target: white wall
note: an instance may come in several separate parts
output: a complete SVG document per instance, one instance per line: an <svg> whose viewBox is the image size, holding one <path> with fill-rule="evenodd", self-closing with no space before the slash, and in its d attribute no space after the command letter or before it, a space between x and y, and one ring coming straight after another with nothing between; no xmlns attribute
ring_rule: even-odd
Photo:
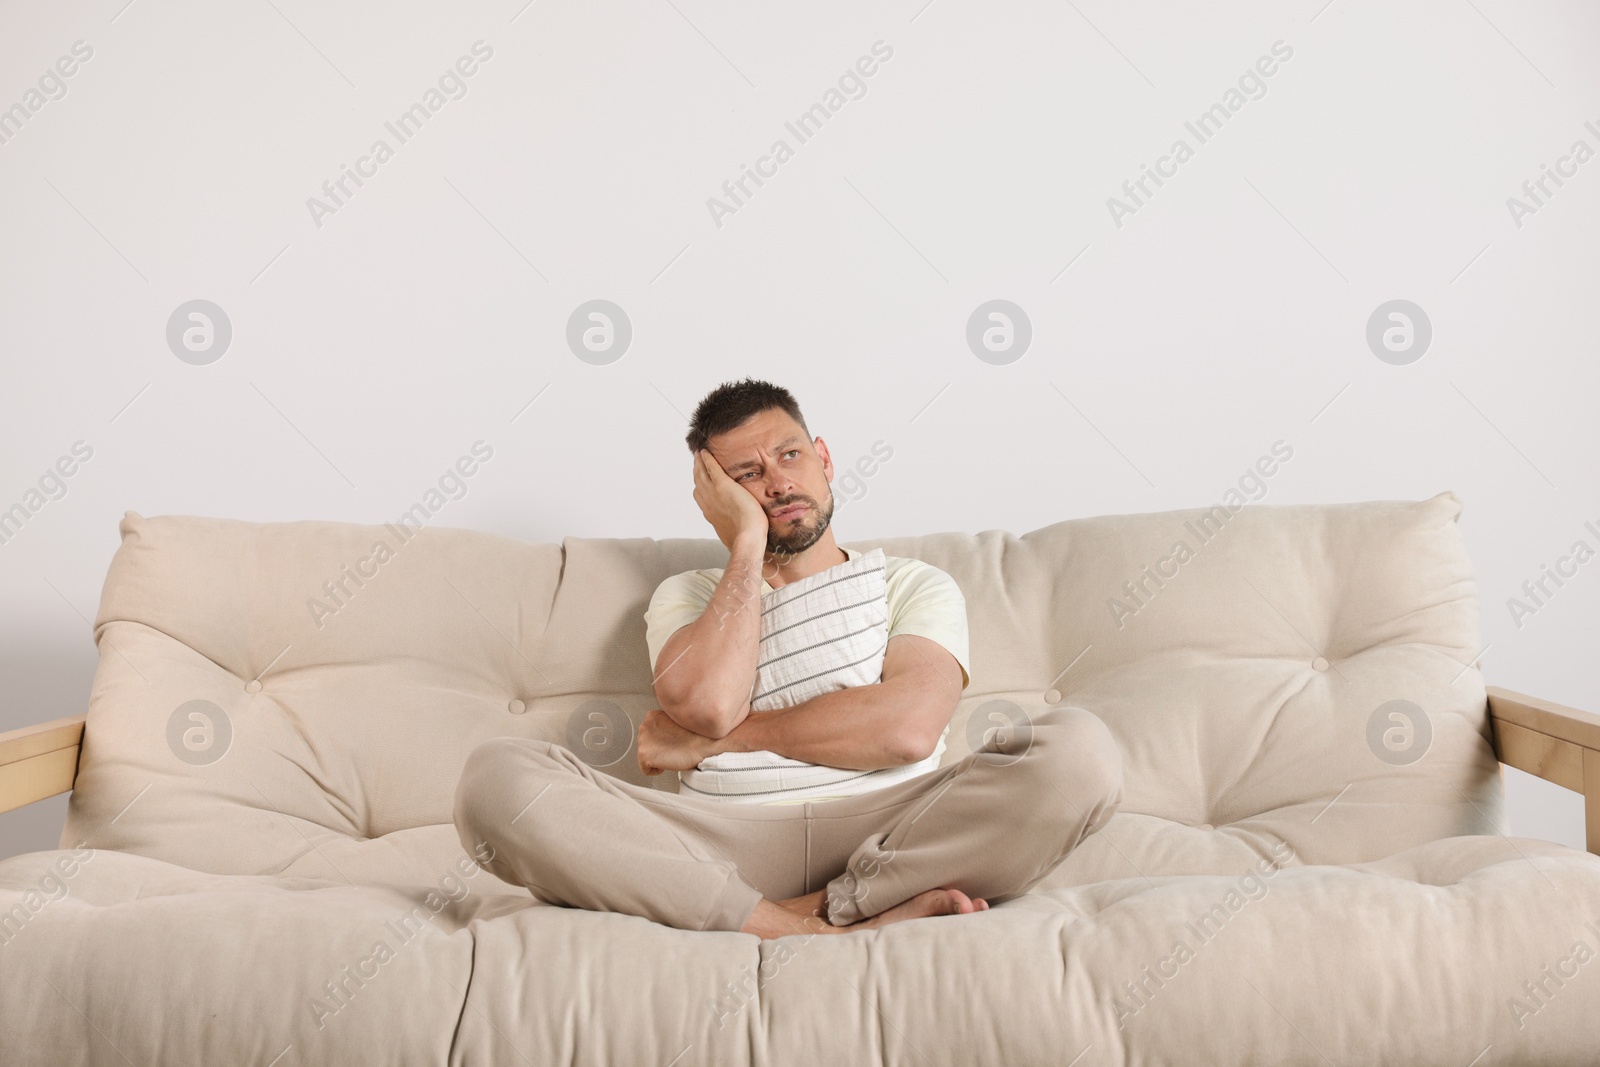
<svg viewBox="0 0 1600 1067"><path fill-rule="evenodd" d="M1599 710L1600 562L1590 563L1518 627L1505 602L1580 539L1600 548L1595 407L1600 160L1588 160L1519 219L1507 203L1580 142L1600 151L1600 9L1585 3L1472 2L1247 4L961 3L755 5L720 2L349 4L94 1L0 6L0 107L40 105L0 147L0 508L19 502L78 440L94 454L0 551L0 730L81 711L96 663L90 628L123 511L373 522L394 518L479 438L495 455L438 521L535 540L582 536L710 536L691 499L686 414L719 381L754 373L787 384L843 464L886 442L894 453L838 517L841 540L939 530L1032 529L1070 517L1209 505L1278 438L1295 456L1269 483L1268 504L1414 498L1454 489L1480 583L1489 682ZM1508 770L1513 831L1582 846L1580 799ZM623 307L634 335L622 359L593 366L566 346L568 316L596 297ZM1034 339L1020 360L993 366L967 347L968 316L991 298L1024 308ZM1393 366L1367 347L1367 319L1394 298L1419 304L1434 330L1422 359ZM168 347L168 318L194 298L223 308L233 336L220 360L192 366ZM892 54L805 144L785 129L879 43ZM479 43L490 54L405 144L385 128ZM0 855L55 846L65 797L0 818ZM782 137L795 151L736 211L715 220L707 202ZM307 202L382 137L395 151L338 209L315 218ZM1194 151L1135 211L1115 220L1107 202L1182 137ZM1204 144L1187 127L1276 47L1283 58ZM65 95L28 97L82 40Z"/></svg>

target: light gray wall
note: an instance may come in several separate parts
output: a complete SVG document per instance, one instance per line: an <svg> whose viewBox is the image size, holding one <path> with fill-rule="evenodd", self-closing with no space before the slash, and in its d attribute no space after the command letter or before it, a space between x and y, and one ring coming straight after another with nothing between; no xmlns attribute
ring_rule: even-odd
<svg viewBox="0 0 1600 1067"><path fill-rule="evenodd" d="M1600 159L1569 160L1576 142L1600 150L1600 8L1472 2L1248 4L960 3L753 5L722 2L343 4L94 0L88 4L0 4L0 107L39 105L0 147L0 508L19 502L79 440L93 453L0 551L0 729L80 711L96 664L89 628L123 511L373 522L395 518L480 438L495 454L437 521L525 538L709 535L691 499L684 424L695 401L718 381L753 373L788 385L843 465L886 443L894 452L838 515L841 540L936 530L1031 529L1071 517L1209 505L1279 438L1295 448L1263 498L1268 504L1414 498L1454 489L1480 583L1489 681L1599 710L1600 562L1589 562L1519 625L1506 602L1580 540L1600 548L1595 407ZM1508 771L1513 831L1581 845L1579 798ZM627 352L608 365L580 361L566 343L568 317L594 298L620 305L633 327ZM1024 309L1033 341L1013 363L986 363L967 344L968 318L994 298ZM1433 332L1422 358L1391 364L1368 347L1368 319L1392 299L1420 306ZM233 334L221 359L192 365L168 342L169 319L197 298L221 308ZM55 846L66 802L61 797L0 819L0 855ZM381 138L394 152L329 213L307 204ZM736 204L721 191L781 138L794 152ZM1122 191L1181 139L1194 151L1135 202ZM445 77L436 110L404 144L386 127ZM817 103L838 107L804 144L785 126ZM1217 103L1229 117L1203 144L1186 126ZM1533 202L1523 187L1559 165L1571 173Z"/></svg>

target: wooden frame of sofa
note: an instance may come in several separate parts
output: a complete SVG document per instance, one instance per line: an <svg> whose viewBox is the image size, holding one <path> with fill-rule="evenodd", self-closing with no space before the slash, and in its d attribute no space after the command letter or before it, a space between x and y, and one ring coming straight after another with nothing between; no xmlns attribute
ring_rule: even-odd
<svg viewBox="0 0 1600 1067"><path fill-rule="evenodd" d="M1495 751L1499 761L1581 794L1585 797L1586 850L1600 856L1600 716L1491 685L1487 690ZM68 791L74 787L86 718L80 714L0 734L0 813Z"/></svg>

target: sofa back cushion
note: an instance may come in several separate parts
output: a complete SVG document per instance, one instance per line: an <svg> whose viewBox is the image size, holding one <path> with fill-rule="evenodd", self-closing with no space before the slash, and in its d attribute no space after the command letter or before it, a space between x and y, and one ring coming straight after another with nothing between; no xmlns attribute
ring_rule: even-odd
<svg viewBox="0 0 1600 1067"><path fill-rule="evenodd" d="M277 523L126 513L94 627L100 654L77 783L62 840L141 853L210 872L300 874L380 883L460 849L451 825L454 788L467 753L491 736L512 735L563 742L592 764L636 785L676 790L674 776L642 777L633 754L634 725L654 706L642 613L666 575L727 562L718 540L566 538L559 546L466 530L308 521ZM1091 709L1109 725L1123 752L1126 797L1117 816L1054 872L1048 885L1175 873L1233 873L1286 841L1300 862L1359 863L1442 836L1504 830L1501 795L1485 711L1475 584L1457 524L1461 502L1448 491L1427 500L1203 509L1067 520L1019 536L997 530L852 541L851 547L922 559L950 573L967 597L973 675L951 727L945 764L967 755L993 723L1062 702Z"/></svg>

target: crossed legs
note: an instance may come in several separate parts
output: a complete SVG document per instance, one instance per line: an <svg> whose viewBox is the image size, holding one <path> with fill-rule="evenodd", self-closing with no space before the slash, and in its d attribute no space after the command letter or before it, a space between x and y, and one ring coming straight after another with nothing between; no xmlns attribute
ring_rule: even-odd
<svg viewBox="0 0 1600 1067"><path fill-rule="evenodd" d="M1025 892L1109 819L1122 798L1121 757L1107 727L1086 710L1058 706L1041 712L1027 725L946 767L881 790L833 801L777 806L719 802L632 785L589 766L562 745L507 737L490 739L470 753L457 788L454 817L463 846L490 872L551 904L634 914L683 929L743 931L764 937L873 928L906 918L979 911Z"/></svg>

